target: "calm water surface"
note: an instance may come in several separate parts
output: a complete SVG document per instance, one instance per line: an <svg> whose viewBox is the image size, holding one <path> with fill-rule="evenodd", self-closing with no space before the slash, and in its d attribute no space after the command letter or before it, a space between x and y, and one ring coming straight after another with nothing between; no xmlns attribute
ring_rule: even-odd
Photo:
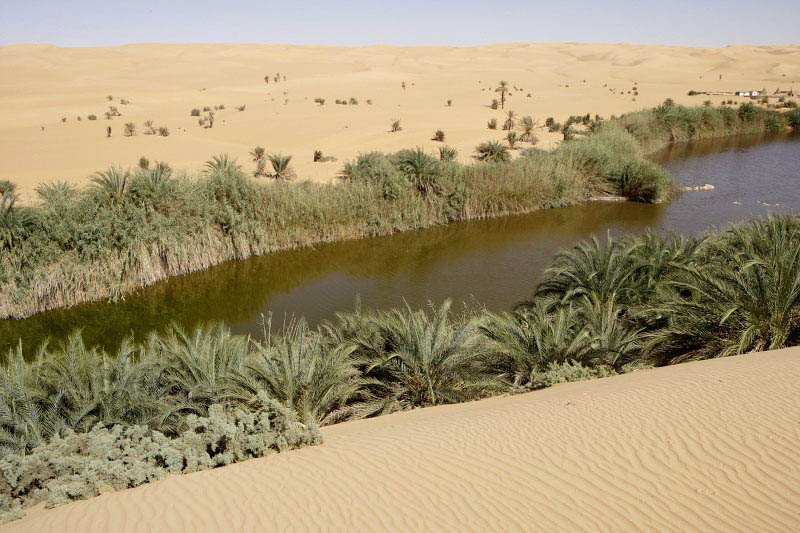
<svg viewBox="0 0 800 533"><path fill-rule="evenodd" d="M205 271L166 280L132 294L117 304L97 302L39 314L24 320L0 320L0 349L3 353L21 338L26 351L32 351L44 338L59 339L75 327L83 328L85 341L115 349L122 337L133 332L137 340L173 321L189 329L202 322L225 321L236 332L262 337L262 316L271 314L279 322L291 315L303 315L313 324L353 307L358 296L366 307L386 308L402 304L404 297L413 308L451 297L457 304L483 305L492 310L506 310L528 296L557 251L593 235L642 233L647 227L687 234L773 212L800 211L800 136L767 139L757 136L743 136L729 139L674 146L654 156L684 185L715 184L716 190L684 193L668 204L596 203L492 220L467 222L376 238L323 245L223 264Z"/></svg>

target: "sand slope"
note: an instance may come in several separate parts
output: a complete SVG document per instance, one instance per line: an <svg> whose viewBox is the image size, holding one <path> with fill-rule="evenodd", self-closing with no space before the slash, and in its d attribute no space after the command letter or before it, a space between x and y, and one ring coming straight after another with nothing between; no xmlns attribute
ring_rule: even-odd
<svg viewBox="0 0 800 533"><path fill-rule="evenodd" d="M36 184L60 179L84 184L89 174L113 164L136 166L140 156L167 161L177 168L199 169L210 156L227 151L252 170L247 152L256 144L294 156L293 164L301 178L325 181L336 175L344 161L366 150L395 150L419 145L433 153L441 144L430 140L437 129L445 131L446 143L458 148L462 160L468 160L479 141L504 138L505 132L488 130L485 123L493 117L503 124L503 111L489 109L498 80L507 80L513 90L506 106L520 116L531 115L543 123L549 115L562 122L570 115L598 114L608 116L655 105L669 96L681 103L700 104L707 96L687 97L689 89L714 91L767 88L800 91L800 45L782 46L678 47L637 45L515 43L473 47L348 47L208 44L178 45L148 44L91 48L62 48L49 45L14 45L0 48L0 177L17 181L25 198L32 198ZM212 129L201 128L190 109L225 104ZM143 134L146 119L171 129L169 138ZM312 163L315 148L339 159L335 162ZM550 147L561 135L540 130L541 146ZM124 116L104 121L109 104L117 106ZM136 122L138 135L123 137L124 122ZM335 99L358 98L358 106L335 105ZM287 76L287 81L264 83L265 74ZM402 132L388 133L394 118L402 120ZM322 108L313 102L316 96L327 99ZM112 126L112 138L106 138L106 126ZM99 120L87 121L88 114L95 114ZM245 112L234 109L246 104Z"/></svg>
<svg viewBox="0 0 800 533"><path fill-rule="evenodd" d="M353 530L670 530L781 531L800 530L800 349L790 349L644 371L614 378L563 385L529 394L420 410L326 428L324 445L167 480L50 510L32 510L26 518L5 527L19 531L158 531Z"/></svg>

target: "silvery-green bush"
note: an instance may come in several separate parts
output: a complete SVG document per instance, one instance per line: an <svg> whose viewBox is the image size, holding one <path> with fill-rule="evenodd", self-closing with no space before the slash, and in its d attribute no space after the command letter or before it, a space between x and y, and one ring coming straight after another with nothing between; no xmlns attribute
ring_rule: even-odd
<svg viewBox="0 0 800 533"><path fill-rule="evenodd" d="M186 420L186 429L174 439L144 426L130 425L96 426L86 433L69 432L63 437L57 435L46 444L36 447L29 455L11 454L0 460L0 517L4 522L24 516L24 509L42 500L50 507L98 495L103 488L121 489L134 487L163 477L169 473L186 473L209 469L304 446L318 444L323 440L317 425L299 423L293 411L261 393L257 396L251 411L218 404L210 406L208 416L189 415Z"/></svg>

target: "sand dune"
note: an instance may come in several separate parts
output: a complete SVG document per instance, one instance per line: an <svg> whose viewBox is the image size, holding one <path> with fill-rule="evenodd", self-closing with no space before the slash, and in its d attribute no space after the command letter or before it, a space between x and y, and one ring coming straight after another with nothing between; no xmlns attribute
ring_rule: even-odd
<svg viewBox="0 0 800 533"><path fill-rule="evenodd" d="M196 474L177 476L145 486L49 510L33 509L26 518L5 527L19 531L158 531L353 530L528 530L787 531L800 529L800 399L800 349L789 349L649 370L612 378L557 386L544 391L459 405L430 408L325 428L326 444Z"/></svg>
<svg viewBox="0 0 800 533"><path fill-rule="evenodd" d="M706 97L687 97L688 90L800 89L800 46L733 46L722 48L697 48L637 45L512 43L473 47L351 47L201 44L183 45L146 44L93 48L64 48L48 45L17 45L0 47L0 177L17 181L25 198L31 198L36 184L60 179L83 184L90 173L113 164L133 167L141 156L167 161L177 168L199 169L212 154L228 151L251 168L247 153L255 145L294 155L294 165L301 178L325 181L335 176L344 161L363 151L421 146L434 152L440 144L430 139L437 128L446 131L446 143L456 147L465 161L479 142L504 136L504 132L487 130L486 121L504 114L489 108L497 82L503 78L520 90L513 91L507 106L520 116L529 114L543 122L549 115L561 122L570 115L591 113L608 116L657 104L669 96L681 103L700 104ZM190 109L225 104L213 129L202 129ZM170 128L169 138L143 134L145 119ZM338 158L336 162L312 163L313 150ZM541 146L549 147L561 137L540 130ZM124 122L137 123L138 135L123 138ZM287 76L286 82L264 84L263 77L277 73ZM124 116L103 120L109 104L117 106ZM358 106L336 106L335 99L358 98ZM388 133L391 120L401 119L403 132ZM327 99L322 108L313 102L316 96ZM106 126L112 126L112 138L106 138ZM87 121L88 114L96 114L98 121ZM132 103L120 106L121 97ZM234 107L247 105L242 113Z"/></svg>

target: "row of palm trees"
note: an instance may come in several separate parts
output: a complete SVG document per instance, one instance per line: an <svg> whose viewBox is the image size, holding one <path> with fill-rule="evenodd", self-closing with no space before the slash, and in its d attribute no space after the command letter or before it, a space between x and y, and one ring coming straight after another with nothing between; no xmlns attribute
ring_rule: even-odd
<svg viewBox="0 0 800 533"><path fill-rule="evenodd" d="M212 403L230 403L246 409L261 390L296 411L303 422L316 421L325 424L419 407L478 399L501 392L529 390L547 384L566 369L582 376L607 375L639 368L800 344L800 217L776 215L699 239L647 233L644 237L587 241L558 255L530 298L509 313L469 312L453 314L449 301L422 311L408 308L340 313L314 330L299 319L274 332L267 323L263 342L232 334L224 325L205 326L188 333L174 326L137 347L127 339L114 356L84 345L78 332L56 348L45 344L32 362L24 362L21 349L12 351L0 376L0 451L23 452L66 430L86 431L96 424L144 424L169 434L180 432L189 414L204 414Z"/></svg>

